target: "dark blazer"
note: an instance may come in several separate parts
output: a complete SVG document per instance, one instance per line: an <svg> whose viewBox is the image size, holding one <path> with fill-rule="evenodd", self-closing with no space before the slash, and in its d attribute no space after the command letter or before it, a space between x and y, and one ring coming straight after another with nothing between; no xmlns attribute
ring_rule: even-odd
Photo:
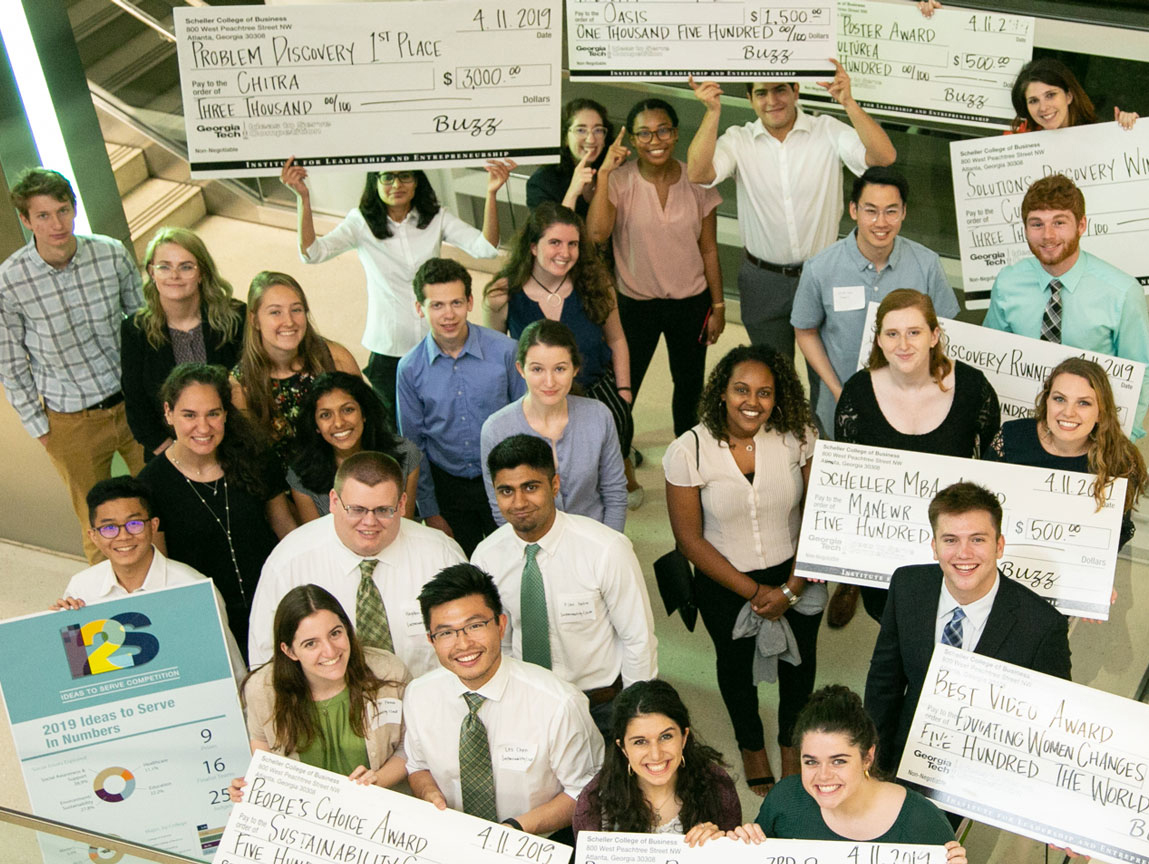
<svg viewBox="0 0 1149 864"><path fill-rule="evenodd" d="M903 566L892 575L887 601L866 684L864 704L877 726L879 737L877 759L880 769L894 773L902 755L934 648L937 611L943 577L938 564ZM1032 590L998 572L1000 586L975 652L998 660L1070 680L1070 651L1068 641L1068 619Z"/></svg>
<svg viewBox="0 0 1149 864"><path fill-rule="evenodd" d="M121 327L121 385L124 396L127 418L133 437L143 446L146 460L152 458L154 450L172 434L164 421L162 403L158 397L162 385L176 364L170 339L157 350L149 343L144 332L136 324L132 316L123 320ZM231 299L232 308L240 315L236 333L232 339L220 347L218 333L210 328L205 312L202 321L207 363L221 365L230 370L237 362L241 353L246 307L242 301Z"/></svg>

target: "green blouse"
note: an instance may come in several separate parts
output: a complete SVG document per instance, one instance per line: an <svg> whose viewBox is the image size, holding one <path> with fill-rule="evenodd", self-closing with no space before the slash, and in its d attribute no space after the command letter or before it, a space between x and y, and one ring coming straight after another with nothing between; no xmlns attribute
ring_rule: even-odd
<svg viewBox="0 0 1149 864"><path fill-rule="evenodd" d="M366 742L353 731L350 721L350 688L345 688L341 693L329 699L313 703L317 712L319 733L306 748L300 748L299 757L302 762L346 776L359 766L369 766Z"/></svg>

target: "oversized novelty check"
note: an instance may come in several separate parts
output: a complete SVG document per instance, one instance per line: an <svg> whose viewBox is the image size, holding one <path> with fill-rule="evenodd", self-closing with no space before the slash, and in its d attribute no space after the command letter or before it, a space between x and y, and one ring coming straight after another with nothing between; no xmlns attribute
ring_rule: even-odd
<svg viewBox="0 0 1149 864"><path fill-rule="evenodd" d="M993 282L1001 269L1032 254L1027 244L1020 209L1024 194L1035 180L1059 172L1073 180L1085 196L1088 226L1080 246L1149 286L1149 124L1139 123L1129 131L1112 122L1056 130L951 142L951 162L966 308L987 308Z"/></svg>
<svg viewBox="0 0 1149 864"><path fill-rule="evenodd" d="M1149 863L1149 717L1149 705L940 644L935 647L897 776L926 788L926 794L944 808L982 822L1116 864Z"/></svg>
<svg viewBox="0 0 1149 864"><path fill-rule="evenodd" d="M260 750L253 757L247 772L243 803L233 807L215 864L288 862L378 864L446 864L451 861L472 864L566 864L572 851L568 846L449 809L441 811L428 802L382 788L357 784L346 777Z"/></svg>
<svg viewBox="0 0 1149 864"><path fill-rule="evenodd" d="M761 79L833 78L834 68L827 58L834 54L836 8L832 0L711 0L699 4L673 0L637 0L633 2L600 2L596 0L566 0L569 69L571 79L683 80L692 75L696 78L743 81Z"/></svg>
<svg viewBox="0 0 1149 864"><path fill-rule="evenodd" d="M870 0L838 0L837 57L851 76L851 90L856 101L872 115L900 118L932 118L953 124L997 128L1008 127L1014 116L1010 95L1012 84L1022 66L1032 58L1034 18L944 6L926 20L913 3ZM827 93L814 85L802 84L801 97L816 105L832 101Z"/></svg>
<svg viewBox="0 0 1149 864"><path fill-rule="evenodd" d="M559 0L511 0L495 3L448 0L430 3L406 2L343 4L332 6L236 6L175 9L175 17L185 120L192 177L243 177L276 175L289 155L310 169L478 165L491 158L509 158L525 163L554 161L558 157L562 21Z"/></svg>
<svg viewBox="0 0 1149 864"><path fill-rule="evenodd" d="M951 319L941 318L939 323L947 341L947 354L951 359L961 361L982 371L998 396L1003 421L1033 416L1036 399L1053 367L1069 357L1081 357L1099 364L1109 379L1122 429L1129 436L1138 418L1136 412L1146 368L1142 363L1056 343L1047 342ZM859 370L867 365L872 345L876 312L879 304L871 302L868 307L858 365Z"/></svg>
<svg viewBox="0 0 1149 864"><path fill-rule="evenodd" d="M681 835L599 832L581 831L578 836L575 864L799 864L940 864L946 864L945 846L876 843L770 839L762 846L747 845L739 841L720 838L693 848L687 846Z"/></svg>
<svg viewBox="0 0 1149 864"><path fill-rule="evenodd" d="M928 505L938 491L961 480L979 483L995 493L1003 506L1004 556L998 563L1002 573L1027 585L1066 614L1107 620L1118 546L1126 480L1114 480L1103 509L1098 512L1092 493L1093 475L819 440L815 447L797 553L796 573L801 576L885 588L895 568L933 561Z"/></svg>

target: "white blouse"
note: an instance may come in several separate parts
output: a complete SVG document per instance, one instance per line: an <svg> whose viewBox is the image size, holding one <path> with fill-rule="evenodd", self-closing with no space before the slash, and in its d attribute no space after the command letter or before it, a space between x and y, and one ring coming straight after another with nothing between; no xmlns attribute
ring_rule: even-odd
<svg viewBox="0 0 1149 864"><path fill-rule="evenodd" d="M717 440L700 424L673 441L664 455L663 465L666 481L674 486L699 488L703 515L703 536L741 573L764 569L784 562L795 554L801 519L801 501L805 490L801 469L812 455L817 432L813 427L807 428L805 446L793 434L761 429L755 437L755 466L753 484L742 474L726 442ZM692 431L698 433L698 463L696 467L695 440Z"/></svg>

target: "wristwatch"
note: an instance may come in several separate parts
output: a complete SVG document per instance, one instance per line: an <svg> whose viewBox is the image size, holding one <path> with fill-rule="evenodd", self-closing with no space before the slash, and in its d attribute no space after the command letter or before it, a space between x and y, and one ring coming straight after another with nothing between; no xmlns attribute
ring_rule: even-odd
<svg viewBox="0 0 1149 864"><path fill-rule="evenodd" d="M782 592L787 599L790 607L792 607L798 603L801 595L795 595L785 583L780 586Z"/></svg>

